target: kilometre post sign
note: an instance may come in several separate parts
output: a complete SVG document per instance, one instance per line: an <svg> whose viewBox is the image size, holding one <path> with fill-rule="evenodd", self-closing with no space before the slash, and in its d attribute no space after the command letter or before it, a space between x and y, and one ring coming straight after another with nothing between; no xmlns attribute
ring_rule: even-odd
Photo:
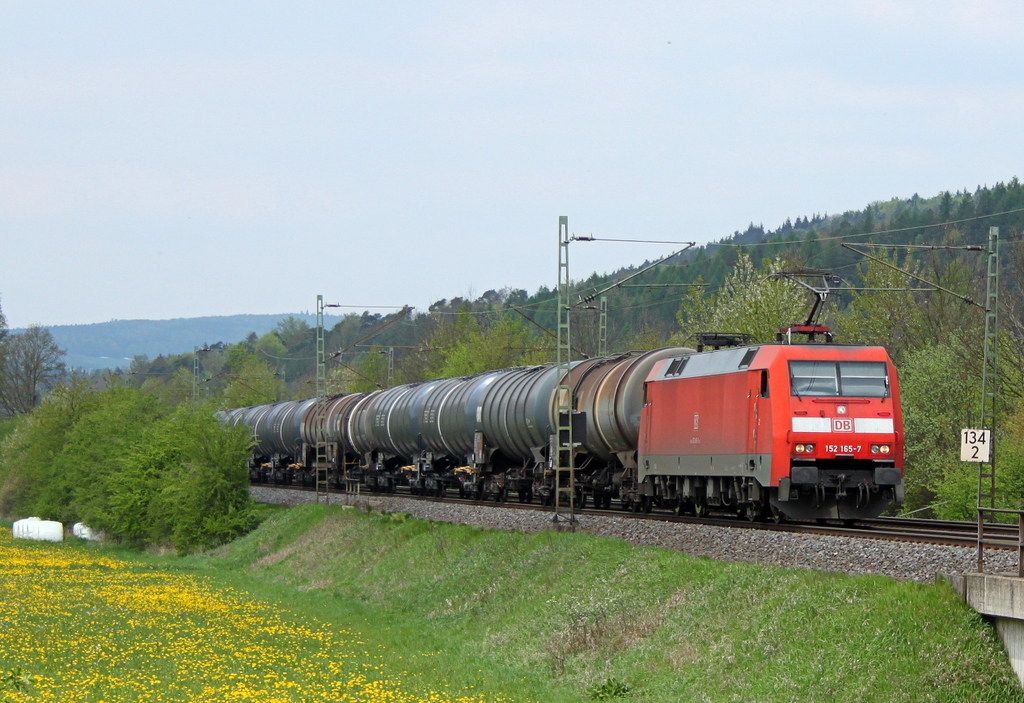
<svg viewBox="0 0 1024 703"><path fill-rule="evenodd" d="M990 462L991 430L985 429L963 429L961 433L961 448L960 457L961 461L970 462L985 463Z"/></svg>

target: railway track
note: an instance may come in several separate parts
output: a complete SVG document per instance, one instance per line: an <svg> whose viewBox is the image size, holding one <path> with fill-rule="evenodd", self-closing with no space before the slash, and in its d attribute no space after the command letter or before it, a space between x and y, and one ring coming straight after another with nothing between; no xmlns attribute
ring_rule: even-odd
<svg viewBox="0 0 1024 703"><path fill-rule="evenodd" d="M867 520L811 522L752 522L742 518L713 514L707 517L678 516L671 512L655 510L649 513L636 513L613 509L585 508L576 512L581 516L603 516L746 529L861 538L975 548L977 544L977 523L966 522L888 517ZM446 503L485 507L502 507L507 509L541 511L553 513L553 507L530 503L506 502L500 503L467 498L419 496L401 492L397 493L359 493L364 498L399 498L438 503ZM1018 529L1015 524L985 523L986 548L1018 550ZM251 484L255 486L285 490L312 492L313 487L289 486L270 484ZM331 495L356 495L332 491Z"/></svg>

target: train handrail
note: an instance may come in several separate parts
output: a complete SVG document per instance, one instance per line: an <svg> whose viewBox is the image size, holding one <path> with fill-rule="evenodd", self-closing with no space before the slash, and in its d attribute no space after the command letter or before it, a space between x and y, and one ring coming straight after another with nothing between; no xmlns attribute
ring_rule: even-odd
<svg viewBox="0 0 1024 703"><path fill-rule="evenodd" d="M978 506L977 511L977 573L984 573L984 546L988 544L993 545L998 544L993 540L985 541L984 526L984 514L1011 514L1017 516L1018 533L1017 544L1018 568L1018 577L1024 577L1024 510L986 508Z"/></svg>

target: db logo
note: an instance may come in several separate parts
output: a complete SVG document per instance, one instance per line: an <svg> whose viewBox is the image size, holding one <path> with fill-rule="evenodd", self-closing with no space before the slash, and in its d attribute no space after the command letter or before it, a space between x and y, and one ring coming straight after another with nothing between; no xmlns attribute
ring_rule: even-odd
<svg viewBox="0 0 1024 703"><path fill-rule="evenodd" d="M853 418L832 418L832 432L853 432Z"/></svg>

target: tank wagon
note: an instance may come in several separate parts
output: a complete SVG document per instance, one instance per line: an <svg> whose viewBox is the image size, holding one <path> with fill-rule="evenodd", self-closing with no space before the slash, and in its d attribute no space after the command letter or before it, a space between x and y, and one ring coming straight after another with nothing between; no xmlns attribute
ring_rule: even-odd
<svg viewBox="0 0 1024 703"><path fill-rule="evenodd" d="M885 348L831 344L786 344L778 343L697 352L682 346L575 361L565 383L573 389L577 503L609 507L614 498L624 510L670 509L699 516L711 511L745 514L748 518L845 519L874 517L903 497L903 432L896 372ZM557 365L494 370L471 377L439 379L374 392L332 396L222 411L222 421L251 427L255 439L249 474L254 482L313 484L317 442L325 443L330 482L335 488L358 483L373 491L392 492L404 485L414 494L443 495L450 490L481 499L554 502L555 390L562 380Z"/></svg>

